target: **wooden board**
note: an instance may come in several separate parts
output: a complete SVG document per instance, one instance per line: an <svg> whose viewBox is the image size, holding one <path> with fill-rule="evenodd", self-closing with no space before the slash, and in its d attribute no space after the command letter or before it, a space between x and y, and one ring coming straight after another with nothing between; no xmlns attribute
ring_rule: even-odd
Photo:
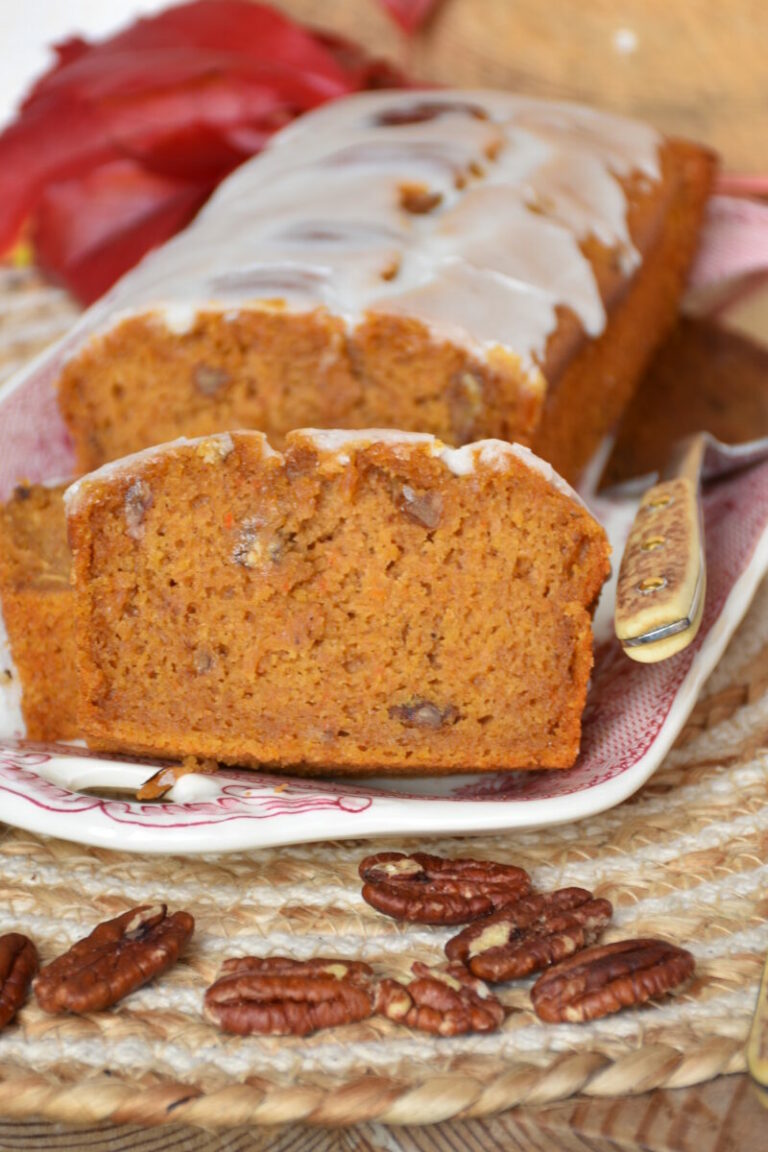
<svg viewBox="0 0 768 1152"><path fill-rule="evenodd" d="M730 170L757 172L768 168L768 5L762 0L587 0L446 0L425 32L411 39L404 37L373 0L279 0L279 6L298 17L355 37L376 52L399 60L413 75L447 85L506 87L536 95L580 100L643 117L664 130L698 139L717 148Z"/></svg>

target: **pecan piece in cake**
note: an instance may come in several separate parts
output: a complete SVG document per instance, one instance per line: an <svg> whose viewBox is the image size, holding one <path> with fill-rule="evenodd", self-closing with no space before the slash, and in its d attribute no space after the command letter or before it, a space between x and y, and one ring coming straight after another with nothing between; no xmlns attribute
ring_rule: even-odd
<svg viewBox="0 0 768 1152"><path fill-rule="evenodd" d="M231 376L225 369L200 362L195 367L192 374L195 388L205 396L214 396L227 385L231 382Z"/></svg>
<svg viewBox="0 0 768 1152"><path fill-rule="evenodd" d="M443 500L439 492L419 492L409 485L403 485L400 507L401 511L410 519L431 531L439 525L442 512Z"/></svg>
<svg viewBox="0 0 768 1152"><path fill-rule="evenodd" d="M128 488L124 500L124 510L126 529L126 534L136 541L140 541L143 537L145 529L144 523L146 514L153 504L153 496L151 488L146 481L139 479Z"/></svg>
<svg viewBox="0 0 768 1152"><path fill-rule="evenodd" d="M436 730L455 723L459 716L458 710L454 706L449 704L442 708L432 701L419 697L414 697L410 702L391 706L388 711L389 717L397 720L406 727L413 728L420 728Z"/></svg>
<svg viewBox="0 0 768 1152"><path fill-rule="evenodd" d="M398 919L424 923L449 925L472 921L515 902L530 891L530 878L524 870L516 866L469 859L447 859L420 852L410 855L394 852L386 852L366 857L358 868L363 882L362 894L365 901L380 912Z"/></svg>
<svg viewBox="0 0 768 1152"><path fill-rule="evenodd" d="M17 933L8 933L0 937L0 1030L12 1020L25 1001L31 982L38 969L38 954L35 945L24 935Z"/></svg>
<svg viewBox="0 0 768 1152"><path fill-rule="evenodd" d="M449 959L464 962L473 974L486 981L499 982L521 978L555 964L596 941L613 914L609 900L593 898L592 893L584 889L570 887L544 894L530 895L485 919L473 923L446 944L445 951Z"/></svg>
<svg viewBox="0 0 768 1152"><path fill-rule="evenodd" d="M379 981L375 1008L376 1012L395 1022L404 1024L412 1028L443 1036L454 1036L470 1032L488 1032L497 1030L505 1020L504 1006L490 994L486 986L459 963L432 967L416 961L412 966L413 979L407 984L389 978Z"/></svg>
<svg viewBox="0 0 768 1152"><path fill-rule="evenodd" d="M183 910L168 916L165 905L136 907L111 920L99 924L89 936L77 942L65 953L43 969L35 984L35 993L41 1008L48 1013L72 1012L79 1014L106 1009L169 968L175 963L194 930L194 918Z"/></svg>
<svg viewBox="0 0 768 1152"><path fill-rule="evenodd" d="M258 517L250 517L242 522L232 555L233 562L249 569L264 569L279 562L282 554L282 540L279 532L268 530Z"/></svg>
<svg viewBox="0 0 768 1152"><path fill-rule="evenodd" d="M365 963L334 958L316 958L305 961L277 956L267 958L245 957L225 961L218 978L205 994L204 1016L225 1031L241 1035L259 1034L304 1036L317 1030L363 1020L372 1014L374 997L373 970Z"/></svg>
<svg viewBox="0 0 768 1152"><path fill-rule="evenodd" d="M473 438L475 426L481 421L484 404L484 387L482 370L473 371L463 370L455 374L451 379L446 394L449 406L454 442L460 444L466 443Z"/></svg>
<svg viewBox="0 0 768 1152"><path fill-rule="evenodd" d="M638 938L591 948L572 957L542 975L532 989L531 996L536 1015L548 1022L582 1022L597 1019L661 996L682 986L694 973L695 961L690 952L660 939Z"/></svg>

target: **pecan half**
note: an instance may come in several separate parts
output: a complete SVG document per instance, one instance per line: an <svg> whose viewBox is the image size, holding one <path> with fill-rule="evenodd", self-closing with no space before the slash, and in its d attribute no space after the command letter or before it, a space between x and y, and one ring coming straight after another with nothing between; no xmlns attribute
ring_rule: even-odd
<svg viewBox="0 0 768 1152"><path fill-rule="evenodd" d="M413 978L407 985L388 978L380 981L377 991L375 1011L393 1021L423 1031L443 1036L454 1036L469 1032L488 1032L498 1029L506 1016L503 1005L489 993L487 987L459 963L432 967L416 961L412 966Z"/></svg>
<svg viewBox="0 0 768 1152"><path fill-rule="evenodd" d="M14 1017L26 999L30 984L37 971L39 962L36 946L25 936L18 933L10 933L0 937L0 1029L6 1026Z"/></svg>
<svg viewBox="0 0 768 1152"><path fill-rule="evenodd" d="M359 873L364 882L362 890L363 899L378 911L397 919L436 925L447 925L464 923L480 918L517 901L530 891L530 878L524 870L516 866L469 859L447 859L420 852L410 855L394 852L386 852L366 857L359 866Z"/></svg>
<svg viewBox="0 0 768 1152"><path fill-rule="evenodd" d="M315 958L305 962L279 956L264 958L246 957L225 961L218 978L206 991L204 1002L204 1017L226 1031L242 1035L258 1034L303 1036L320 1029L363 1020L372 1014L374 995L373 970L363 962L329 958Z"/></svg>
<svg viewBox="0 0 768 1152"><path fill-rule="evenodd" d="M490 916L469 926L446 944L445 951L448 958L465 963L474 975L491 982L500 982L520 978L558 963L565 958L595 942L613 914L609 900L593 898L592 893L584 889L571 887L544 894L531 895Z"/></svg>
<svg viewBox="0 0 768 1152"><path fill-rule="evenodd" d="M108 1008L173 965L193 933L195 919L183 910L169 916L165 905L137 907L111 920L99 924L89 936L77 942L64 954L43 969L35 984L35 994L42 1010L53 1014L67 1011L80 1014Z"/></svg>
<svg viewBox="0 0 768 1152"><path fill-rule="evenodd" d="M690 952L659 939L639 938L591 948L572 957L540 977L531 992L534 1009L540 1018L549 1022L582 1022L596 1019L661 996L685 983L694 972L695 962Z"/></svg>

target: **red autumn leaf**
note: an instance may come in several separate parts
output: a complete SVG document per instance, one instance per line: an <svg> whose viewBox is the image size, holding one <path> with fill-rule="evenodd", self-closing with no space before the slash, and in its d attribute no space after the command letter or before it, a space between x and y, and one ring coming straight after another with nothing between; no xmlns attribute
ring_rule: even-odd
<svg viewBox="0 0 768 1152"><path fill-rule="evenodd" d="M52 174L66 178L91 169L116 157L117 151L109 142L93 110L64 102L58 110L54 132L49 118L26 117L23 121L10 125L0 137L0 203L2 207L0 218L0 254L12 245L26 220L33 210Z"/></svg>
<svg viewBox="0 0 768 1152"><path fill-rule="evenodd" d="M32 239L39 265L54 278L63 281L87 304L97 298L141 257L191 220L211 191L210 185L197 186L148 173L132 160L119 160L105 165L83 177L51 185L44 193L35 216Z"/></svg>
<svg viewBox="0 0 768 1152"><path fill-rule="evenodd" d="M351 88L344 71L315 35L268 6L244 0L195 0L142 20L108 40L87 47L87 51L76 51L69 67L57 66L38 81L22 107L26 108L38 100L75 90L80 98L100 99L110 95L126 95L157 86L171 86L224 65L234 67L237 61L275 65L291 71L299 78L312 75L325 79L334 95Z"/></svg>
<svg viewBox="0 0 768 1152"><path fill-rule="evenodd" d="M413 34L420 30L432 15L440 2L440 0L380 0L382 5L401 28L409 35Z"/></svg>
<svg viewBox="0 0 768 1152"><path fill-rule="evenodd" d="M97 102L94 106L110 139L127 154L141 159L155 170L197 178L217 165L221 168L220 177L252 153L232 151L230 133L246 125L259 130L262 141L301 112L352 89L331 88L311 75L299 75L265 63L241 68L239 64L225 72L207 74L173 87L154 88L131 98L113 98ZM199 144L194 140L197 132L201 134Z"/></svg>
<svg viewBox="0 0 768 1152"><path fill-rule="evenodd" d="M56 58L55 63L40 77L33 84L26 94L21 105L22 110L30 106L35 100L40 90L45 90L52 81L63 69L68 68L79 58L92 50L88 42L79 37L73 37L67 40L52 45L51 49Z"/></svg>
<svg viewBox="0 0 768 1152"><path fill-rule="evenodd" d="M402 85L402 75L342 38L305 29L267 5L241 0L194 0L138 22L112 38L94 45L77 38L58 46L56 63L30 90L17 121L0 135L0 254L12 246L26 222L37 239L41 263L84 298L90 298L144 252L187 222L206 194L237 165L261 149L271 134L296 116L326 101L363 88ZM93 218L80 225L77 211Z"/></svg>

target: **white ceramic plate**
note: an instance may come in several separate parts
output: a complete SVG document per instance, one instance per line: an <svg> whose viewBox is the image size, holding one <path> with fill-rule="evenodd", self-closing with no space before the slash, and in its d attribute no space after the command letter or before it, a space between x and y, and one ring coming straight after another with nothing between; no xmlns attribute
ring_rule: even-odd
<svg viewBox="0 0 768 1152"><path fill-rule="evenodd" d="M0 676L0 820L29 830L93 845L154 853L222 852L319 839L403 834L423 836L535 827L579 819L615 805L636 791L660 764L686 720L702 684L719 659L768 567L768 462L719 480L704 499L708 578L707 599L701 632L690 649L659 665L641 665L626 659L612 635L613 583L604 589L596 621L596 665L585 714L581 755L573 770L498 773L476 776L364 781L299 780L226 769L213 777L183 777L165 802L140 804L129 797L156 769L157 763L98 757L73 746L35 746L23 741L17 682ZM66 338L0 389L0 497L22 476L45 480L72 474L72 452L56 406L52 382L66 345ZM635 500L629 498L592 501L619 558L635 509ZM0 673L12 664L0 621ZM95 794L125 787L125 799Z"/></svg>
<svg viewBox="0 0 768 1152"><path fill-rule="evenodd" d="M156 762L101 758L76 747L34 745L11 738L17 715L13 696L6 690L0 713L0 751L0 814L4 822L34 831L98 846L156 853L222 852L319 839L404 834L434 835L534 827L575 820L613 806L635 792L660 764L690 712L701 684L717 662L768 566L768 466L768 462L720 482L705 498L708 586L704 623L693 647L659 665L640 665L624 657L616 641L605 635L612 608L613 586L606 588L599 616L595 671L584 721L582 753L573 770L498 773L475 776L367 781L361 784L270 776L226 769L212 777L195 775L180 780L166 801L142 804L130 799L104 798L84 790L135 789L156 770ZM635 503L629 501L597 507L618 555Z"/></svg>

